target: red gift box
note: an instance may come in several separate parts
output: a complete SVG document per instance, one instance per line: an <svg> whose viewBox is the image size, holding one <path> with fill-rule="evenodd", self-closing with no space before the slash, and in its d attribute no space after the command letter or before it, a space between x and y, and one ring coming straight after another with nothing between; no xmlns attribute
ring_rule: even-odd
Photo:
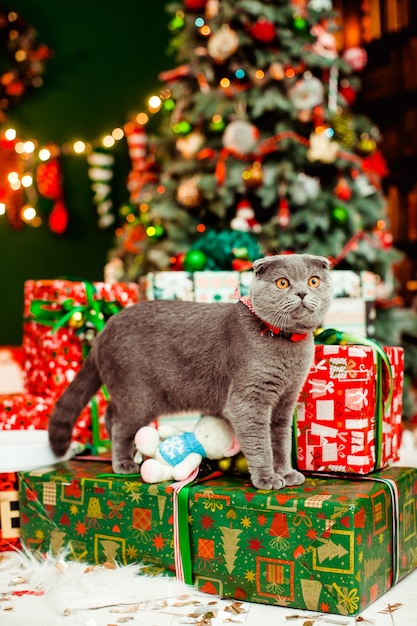
<svg viewBox="0 0 417 626"><path fill-rule="evenodd" d="M9 550L20 547L20 526L19 503L18 476L17 472L8 472L6 473L0 473L0 552Z"/></svg>
<svg viewBox="0 0 417 626"><path fill-rule="evenodd" d="M81 366L88 347L85 338L102 328L107 318L122 308L138 302L138 285L134 283L100 283L75 282L67 280L31 280L25 282L24 295L24 323L23 346L25 354L26 385L29 392L56 396L61 394L75 376Z"/></svg>
<svg viewBox="0 0 417 626"><path fill-rule="evenodd" d="M383 468L398 460L401 432L404 349L397 347L382 347L370 340L362 339L368 345L316 345L314 361L299 397L294 420L294 464L302 471L368 474L374 470Z"/></svg>
<svg viewBox="0 0 417 626"><path fill-rule="evenodd" d="M103 328L108 318L123 308L139 301L137 283L94 283L64 280L40 280L25 282L23 345L25 371L26 393L0 396L0 430L25 429L46 429L49 417L56 401L79 370L95 334ZM108 399L104 387L83 410L76 423L73 432L73 440L85 444L92 444L97 451L109 443L104 423L104 415Z"/></svg>

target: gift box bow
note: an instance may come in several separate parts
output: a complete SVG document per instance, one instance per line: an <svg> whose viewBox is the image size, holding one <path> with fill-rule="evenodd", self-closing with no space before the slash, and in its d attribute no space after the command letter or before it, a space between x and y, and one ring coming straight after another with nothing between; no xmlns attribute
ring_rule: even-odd
<svg viewBox="0 0 417 626"><path fill-rule="evenodd" d="M83 281L87 300L86 304L80 304L71 298L65 300L58 306L51 306L51 302L47 300L33 300L30 307L30 315L26 321L31 321L46 325L51 327L51 333L55 333L59 329L69 324L76 328L76 335L83 334L88 327L92 327L98 333L103 329L107 320L122 309L122 305L115 301L107 301L100 299L95 299L96 289L93 284L87 281Z"/></svg>

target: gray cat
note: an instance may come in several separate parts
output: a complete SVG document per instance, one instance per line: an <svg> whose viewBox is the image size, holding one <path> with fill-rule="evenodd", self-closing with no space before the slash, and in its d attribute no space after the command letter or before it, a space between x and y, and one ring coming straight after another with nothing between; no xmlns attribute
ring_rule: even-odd
<svg viewBox="0 0 417 626"><path fill-rule="evenodd" d="M81 410L102 384L106 385L111 397L105 416L106 427L112 442L113 472L126 474L138 472L138 466L133 459L134 451L133 442L136 431L159 416L186 411L197 411L229 420L247 460L252 483L258 489L275 489L303 483L305 477L291 467L291 435L293 410L314 356L313 331L320 325L332 300L332 286L327 258L297 254L267 257L256 261L249 297L242 297L238 303L201 303L177 301L147 301L128 307L111 318L96 338L82 368L57 402L49 422L49 438L53 450L59 457L66 452L70 443L73 426Z"/></svg>

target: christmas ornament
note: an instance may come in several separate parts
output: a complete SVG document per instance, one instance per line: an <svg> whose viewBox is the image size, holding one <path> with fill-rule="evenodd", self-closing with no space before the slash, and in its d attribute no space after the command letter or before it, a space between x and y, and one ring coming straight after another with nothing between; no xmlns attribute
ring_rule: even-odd
<svg viewBox="0 0 417 626"><path fill-rule="evenodd" d="M335 141L332 141L324 132L319 134L313 132L310 136L310 146L307 152L307 159L312 162L319 161L325 163L333 163L336 159L339 148L339 144Z"/></svg>
<svg viewBox="0 0 417 626"><path fill-rule="evenodd" d="M368 178L364 175L357 175L354 179L354 187L359 195L359 196L363 197L367 197L376 193L376 188L369 182Z"/></svg>
<svg viewBox="0 0 417 626"><path fill-rule="evenodd" d="M15 231L22 229L24 223L22 219L21 213L24 203L24 199L23 188L16 189L12 189L8 180L8 176L10 172L14 172L18 173L20 168L19 158L14 148L15 142L4 141L0 143L0 200L5 206L5 210L8 222Z"/></svg>
<svg viewBox="0 0 417 626"><path fill-rule="evenodd" d="M265 43L271 43L275 39L276 35L276 31L274 23L270 21L263 17L260 17L254 25L250 29L250 33L254 39L260 42Z"/></svg>
<svg viewBox="0 0 417 626"><path fill-rule="evenodd" d="M306 175L304 172L298 173L295 181L290 188L290 195L293 202L299 205L304 205L313 200L319 195L321 189L320 180L319 178Z"/></svg>
<svg viewBox="0 0 417 626"><path fill-rule="evenodd" d="M349 201L352 195L352 191L345 177L340 177L335 187L334 192L335 196L342 201Z"/></svg>
<svg viewBox="0 0 417 626"><path fill-rule="evenodd" d="M39 164L36 171L36 181L39 194L53 201L54 203L48 219L48 223L50 230L56 234L63 234L66 230L69 218L67 209L64 202L63 185L63 179L60 164L57 158L50 158L47 162Z"/></svg>
<svg viewBox="0 0 417 626"><path fill-rule="evenodd" d="M68 212L64 203L62 200L58 200L54 205L48 219L48 223L50 230L56 234L60 235L65 233L67 226L69 218Z"/></svg>
<svg viewBox="0 0 417 626"><path fill-rule="evenodd" d="M198 11L203 10L207 3L207 0L183 0L184 4L186 8L192 11Z"/></svg>
<svg viewBox="0 0 417 626"><path fill-rule="evenodd" d="M384 178L388 173L388 169L384 157L380 151L375 151L372 155L362 160L362 165L365 172L371 172L369 173L374 174L379 178Z"/></svg>
<svg viewBox="0 0 417 626"><path fill-rule="evenodd" d="M290 214L288 202L285 198L281 197L279 201L278 208L278 212L277 217L279 225L283 228L285 228L289 225L290 219Z"/></svg>
<svg viewBox="0 0 417 626"><path fill-rule="evenodd" d="M334 139L338 141L342 146L348 149L352 149L356 141L356 136L354 128L354 122L351 114L343 112L337 113L331 118L331 122L334 132Z"/></svg>
<svg viewBox="0 0 417 626"><path fill-rule="evenodd" d="M366 133L363 133L360 137L360 139L357 144L357 148L363 153L365 154L369 154L375 151L377 147L377 142Z"/></svg>
<svg viewBox="0 0 417 626"><path fill-rule="evenodd" d="M255 189L261 186L263 182L263 176L262 165L260 161L256 161L242 172L242 177L244 181L245 185L248 189Z"/></svg>
<svg viewBox="0 0 417 626"><path fill-rule="evenodd" d="M347 49L343 52L342 57L351 68L355 71L360 71L364 69L367 63L367 53L364 48L356 47L352 47Z"/></svg>
<svg viewBox="0 0 417 626"><path fill-rule="evenodd" d="M177 271L182 271L184 268L184 263L185 253L181 252L171 257L170 262L171 269Z"/></svg>
<svg viewBox="0 0 417 626"><path fill-rule="evenodd" d="M378 239L383 249L389 249L392 247L393 243L393 234L388 231L384 229L375 228L373 231L374 236Z"/></svg>
<svg viewBox="0 0 417 626"><path fill-rule="evenodd" d="M307 23L306 19L299 15L295 15L293 19L293 26L295 31L301 32L305 31L307 27Z"/></svg>
<svg viewBox="0 0 417 626"><path fill-rule="evenodd" d="M232 152L235 152L239 154L247 154L253 151L259 136L259 130L252 124L248 121L239 119L229 123L224 132L222 140L224 147Z"/></svg>
<svg viewBox="0 0 417 626"><path fill-rule="evenodd" d="M357 94L355 89L351 85L347 79L341 81L339 89L339 94L345 101L348 106L353 105L356 100Z"/></svg>
<svg viewBox="0 0 417 626"><path fill-rule="evenodd" d="M192 132L186 136L177 139L176 143L176 147L179 152L184 159L193 159L197 153L204 144L206 139L201 133L197 132Z"/></svg>
<svg viewBox="0 0 417 626"><path fill-rule="evenodd" d="M283 65L279 62L273 62L269 67L268 72L273 79L279 81L284 79L285 77L285 70Z"/></svg>
<svg viewBox="0 0 417 626"><path fill-rule="evenodd" d="M208 52L215 62L222 63L233 55L237 50L239 46L239 39L237 33L226 24L223 24L220 30L212 34L208 42L207 47Z"/></svg>
<svg viewBox="0 0 417 626"><path fill-rule="evenodd" d="M322 104L324 96L324 87L322 82L311 74L306 72L303 78L297 81L288 91L288 96L296 109L305 110L313 109L316 106Z"/></svg>
<svg viewBox="0 0 417 626"><path fill-rule="evenodd" d="M309 0L307 5L308 9L310 9L318 12L325 11L332 11L333 7L332 2L332 0Z"/></svg>
<svg viewBox="0 0 417 626"><path fill-rule="evenodd" d="M96 149L86 156L89 167L88 172L89 177L92 182L91 188L94 193L93 201L96 206L99 217L98 224L100 228L105 228L113 224L114 220L114 216L111 212L113 205L111 197L111 187L110 183L113 177L113 172L114 156L106 151Z"/></svg>
<svg viewBox="0 0 417 626"><path fill-rule="evenodd" d="M348 210L345 207L341 206L337 206L332 210L331 215L333 222L337 224L338 225L343 225L347 223L349 214Z"/></svg>
<svg viewBox="0 0 417 626"><path fill-rule="evenodd" d="M249 232L260 233L262 229L260 223L256 220L254 211L251 205L248 200L244 199L238 203L236 210L236 216L231 220L230 227L234 230Z"/></svg>
<svg viewBox="0 0 417 626"><path fill-rule="evenodd" d="M43 83L42 76L45 70L45 63L52 55L52 51L44 44L36 44L37 34L33 27L14 11L1 5L0 14L0 49L2 57L7 59L6 63L1 65L0 78L0 110L9 110L20 101L27 91L40 87Z"/></svg>
<svg viewBox="0 0 417 626"><path fill-rule="evenodd" d="M207 262L207 258L205 254L199 250L189 250L185 255L183 264L185 271L192 272L204 270Z"/></svg>
<svg viewBox="0 0 417 626"><path fill-rule="evenodd" d="M185 207L190 209L196 207L200 204L202 199L202 195L200 190L198 184L199 177L195 176L190 179L184 181L178 186L176 194L176 198L179 203Z"/></svg>
<svg viewBox="0 0 417 626"><path fill-rule="evenodd" d="M311 45L311 50L315 53L327 59L335 59L338 55L337 50L337 46L336 42L335 37L320 24L315 24L310 31L313 36L316 37L316 42Z"/></svg>
<svg viewBox="0 0 417 626"><path fill-rule="evenodd" d="M133 124L125 129L125 134L128 147L129 157L130 155L132 169L142 171L146 168L147 140L147 135L144 126L137 124Z"/></svg>
<svg viewBox="0 0 417 626"><path fill-rule="evenodd" d="M125 129L125 133L131 164L131 170L127 179L127 187L130 193L130 202L136 202L139 200L139 193L145 181L143 174L148 168L147 159L147 136L144 126L137 124L128 124Z"/></svg>
<svg viewBox="0 0 417 626"><path fill-rule="evenodd" d="M219 11L219 0L207 0L205 14L207 20L211 20L215 18L218 15Z"/></svg>

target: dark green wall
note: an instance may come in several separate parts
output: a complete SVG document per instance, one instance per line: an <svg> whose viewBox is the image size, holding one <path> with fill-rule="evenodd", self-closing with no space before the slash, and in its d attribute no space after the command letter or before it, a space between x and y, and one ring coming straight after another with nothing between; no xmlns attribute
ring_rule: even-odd
<svg viewBox="0 0 417 626"><path fill-rule="evenodd" d="M22 138L35 138L41 143L53 142L59 145L78 138L93 140L126 122L132 114L144 109L146 100L158 87L158 72L175 64L166 55L169 34L165 0L73 0L66 2L43 0L10 0L8 6L30 22L38 33L38 42L44 43L54 51L54 56L47 63L43 86L29 95L8 113L8 122L16 125ZM93 204L85 156L65 156L62 160L65 194L70 220L67 232L61 236L53 234L48 228L46 219L40 228L25 227L17 232L12 230L4 216L0 217L0 345L20 344L22 328L23 286L26 279L54 278L61 276L82 277L88 280L102 280L108 252L113 242L113 229L101 230L96 225L96 212ZM114 199L115 208L128 199L125 181L129 168L129 160L125 144L121 142L114 151L115 158Z"/></svg>

